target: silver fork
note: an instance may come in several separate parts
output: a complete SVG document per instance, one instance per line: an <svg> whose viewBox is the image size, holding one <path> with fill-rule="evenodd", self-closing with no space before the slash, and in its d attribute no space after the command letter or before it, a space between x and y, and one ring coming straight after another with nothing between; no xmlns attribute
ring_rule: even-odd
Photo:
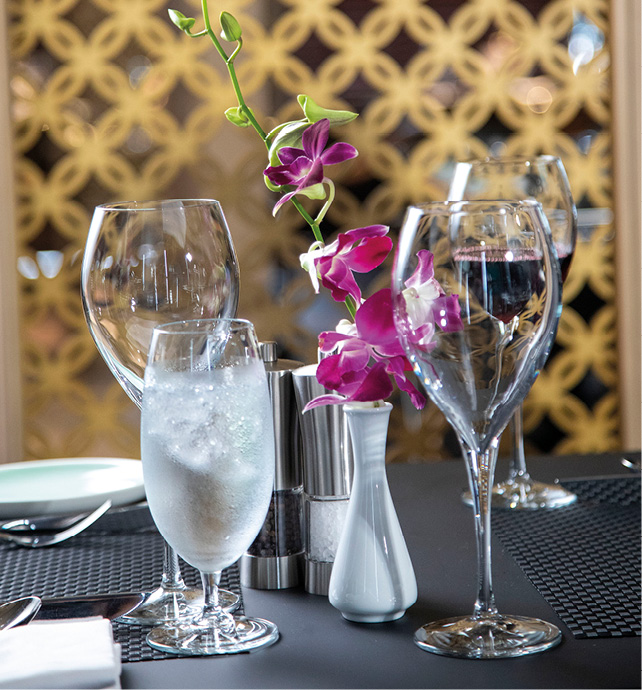
<svg viewBox="0 0 642 690"><path fill-rule="evenodd" d="M78 534L87 528L102 516L111 506L111 500L107 500L95 510L84 518L67 528L57 532L46 531L46 532L28 531L24 533L11 532L0 529L0 540L10 541L19 545L33 548L53 545L64 541Z"/></svg>

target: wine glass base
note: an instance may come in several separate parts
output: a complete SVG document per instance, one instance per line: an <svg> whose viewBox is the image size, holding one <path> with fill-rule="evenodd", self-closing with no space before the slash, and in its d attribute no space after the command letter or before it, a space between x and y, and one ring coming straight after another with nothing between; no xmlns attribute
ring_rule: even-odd
<svg viewBox="0 0 642 690"><path fill-rule="evenodd" d="M202 610L203 602L203 590L186 588L178 591L169 590L160 587L148 595L140 605L129 613L117 619L117 622L134 625L155 626L167 624L195 616ZM222 588L219 592L219 602L223 611L232 612L237 609L240 603L239 596Z"/></svg>
<svg viewBox="0 0 642 690"><path fill-rule="evenodd" d="M504 616L499 614L494 616L478 616L451 618L438 621L424 625L416 631L414 640L417 645L424 650L432 653L454 657L476 659L492 659L518 657L544 651L558 644L561 640L561 632L557 627L539 619L517 616Z"/></svg>
<svg viewBox="0 0 642 690"><path fill-rule="evenodd" d="M577 500L577 496L558 484L548 484L530 479L516 478L495 484L492 488L491 504L493 508L501 508L521 510L554 509L569 506ZM469 490L462 493L462 501L468 505L472 505L472 499Z"/></svg>
<svg viewBox="0 0 642 690"><path fill-rule="evenodd" d="M199 623L188 623L180 625L155 628L147 634L147 642L152 648L168 653L186 656L221 655L254 651L273 644L279 639L279 633L277 627L272 623L263 619L255 618L239 617L234 619L236 627L236 633L232 635L226 635L217 628L206 621Z"/></svg>

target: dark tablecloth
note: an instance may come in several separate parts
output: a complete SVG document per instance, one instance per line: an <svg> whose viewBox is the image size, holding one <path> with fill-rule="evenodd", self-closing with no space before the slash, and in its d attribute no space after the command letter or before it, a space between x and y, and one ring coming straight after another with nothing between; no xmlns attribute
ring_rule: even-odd
<svg viewBox="0 0 642 690"><path fill-rule="evenodd" d="M278 625L282 637L276 645L253 654L222 658L192 658L124 664L122 679L123 688L640 688L641 637L632 636L577 639L557 614L497 537L493 538L494 588L500 612L536 616L554 622L564 633L560 646L540 654L514 659L490 661L470 661L437 656L421 651L413 642L413 633L422 623L439 618L470 613L476 593L476 563L472 515L458 498L467 481L463 461L432 464L392 465L387 468L391 492L414 565L419 588L419 601L397 622L373 625L347 623L324 597L307 594L301 588L279 591L243 590L246 613L270 619ZM529 458L529 469L535 478L549 482L556 478L627 475L616 454L579 457ZM506 470L500 465L498 477Z"/></svg>

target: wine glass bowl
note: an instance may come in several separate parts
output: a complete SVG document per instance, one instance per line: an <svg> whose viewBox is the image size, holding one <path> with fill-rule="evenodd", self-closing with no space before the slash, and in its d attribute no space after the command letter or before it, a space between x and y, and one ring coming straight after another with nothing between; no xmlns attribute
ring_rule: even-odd
<svg viewBox="0 0 642 690"><path fill-rule="evenodd" d="M131 399L140 409L144 372L153 328L159 324L190 318L229 317L236 313L238 298L238 268L229 233L220 205L216 200L166 200L147 202L121 202L96 206L90 227L82 268L82 300L89 329L102 356Z"/></svg>
<svg viewBox="0 0 642 690"><path fill-rule="evenodd" d="M551 233L560 263L562 280L566 279L574 253L577 237L577 212L564 166L559 156L540 155L531 157L519 156L492 158L456 162L451 181L448 200L487 200L502 199L513 200L532 199L539 201L548 220Z"/></svg>
<svg viewBox="0 0 642 690"><path fill-rule="evenodd" d="M540 202L546 217L559 262L563 282L568 275L577 240L577 213L564 166L559 157L549 155L531 156L518 156L482 159L456 163L449 188L449 200L515 199L533 199ZM514 509L531 509L564 507L574 502L577 496L558 484L549 484L537 481L531 478L526 468L523 433L523 413L521 406L516 410L513 420L513 450L507 479L493 486L493 506ZM463 496L464 503L471 503L470 494L466 491Z"/></svg>
<svg viewBox="0 0 642 690"><path fill-rule="evenodd" d="M555 626L537 619L499 614L495 605L491 572L490 519L490 494L500 435L534 382L553 342L560 311L561 275L541 205L533 201L498 201L441 202L410 207L405 215L394 263L392 284L395 323L408 358L431 400L440 408L458 436L466 463L474 512L478 558L478 595L472 615L429 623L418 630L414 640L421 648L435 653L468 658L492 658L513 657L542 651L560 642L560 632ZM457 328L440 318L444 298L457 301L461 322ZM418 284L417 275L425 275L430 261L441 295Z"/></svg>
<svg viewBox="0 0 642 690"><path fill-rule="evenodd" d="M552 333L533 338L534 321L541 327L545 316L555 328L559 309L548 301L546 279L550 279L557 294L559 288L555 283L554 254L548 254L548 244L539 240L536 234L546 221L537 202L500 201L438 202L410 207L406 215L399 242L393 289L397 291L396 324L409 350L409 359L425 384L430 384L429 395L440 398L440 408L459 433L490 439L499 435L535 378L550 349ZM418 255L424 249L432 253L434 276L447 295L457 295L465 328L450 332L434 329L435 340L422 349L415 338L422 326L408 309L408 290L403 284L417 269Z"/></svg>
<svg viewBox="0 0 642 690"><path fill-rule="evenodd" d="M183 321L155 328L146 371L141 423L142 462L147 495L152 516L161 534L183 559L201 572L205 596L202 611L193 619L153 629L146 638L153 648L176 654L191 655L229 654L252 651L278 640L277 626L261 618L233 617L221 609L217 590L221 571L236 562L249 547L263 525L271 501L274 476L274 431L267 379L253 327L249 322L236 319Z"/></svg>
<svg viewBox="0 0 642 690"><path fill-rule="evenodd" d="M234 316L238 299L238 268L230 234L220 205L216 200L196 199L169 199L143 202L136 201L118 202L97 206L92 217L82 264L81 291L84 311L90 332L102 357L131 400L140 408L142 403L143 381L152 332L157 325L182 319ZM148 594L141 605L119 620L126 623L152 625L189 614L202 598L201 589L188 589L183 581L176 554L165 545L164 570L159 588ZM220 593L229 608L237 605L238 597L229 591Z"/></svg>

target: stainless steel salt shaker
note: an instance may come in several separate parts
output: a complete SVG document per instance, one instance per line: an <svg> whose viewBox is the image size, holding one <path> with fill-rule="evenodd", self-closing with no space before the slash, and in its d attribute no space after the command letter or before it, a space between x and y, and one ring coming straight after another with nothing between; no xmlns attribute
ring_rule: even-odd
<svg viewBox="0 0 642 690"><path fill-rule="evenodd" d="M304 549L303 542L303 494L301 466L301 437L292 379L292 372L303 365L300 361L277 359L276 342L260 342L261 352L267 375L274 422L275 442L275 475L273 495L264 525L253 543L240 560L241 582L243 586L258 589L282 589L296 586L300 581L303 568Z"/></svg>
<svg viewBox="0 0 642 690"><path fill-rule="evenodd" d="M309 365L292 372L303 439L303 472L305 547L305 588L308 593L327 595L330 577L336 551L347 512L353 472L352 449L342 404L320 406L303 413L304 406L316 397L328 392L316 379L316 365Z"/></svg>

